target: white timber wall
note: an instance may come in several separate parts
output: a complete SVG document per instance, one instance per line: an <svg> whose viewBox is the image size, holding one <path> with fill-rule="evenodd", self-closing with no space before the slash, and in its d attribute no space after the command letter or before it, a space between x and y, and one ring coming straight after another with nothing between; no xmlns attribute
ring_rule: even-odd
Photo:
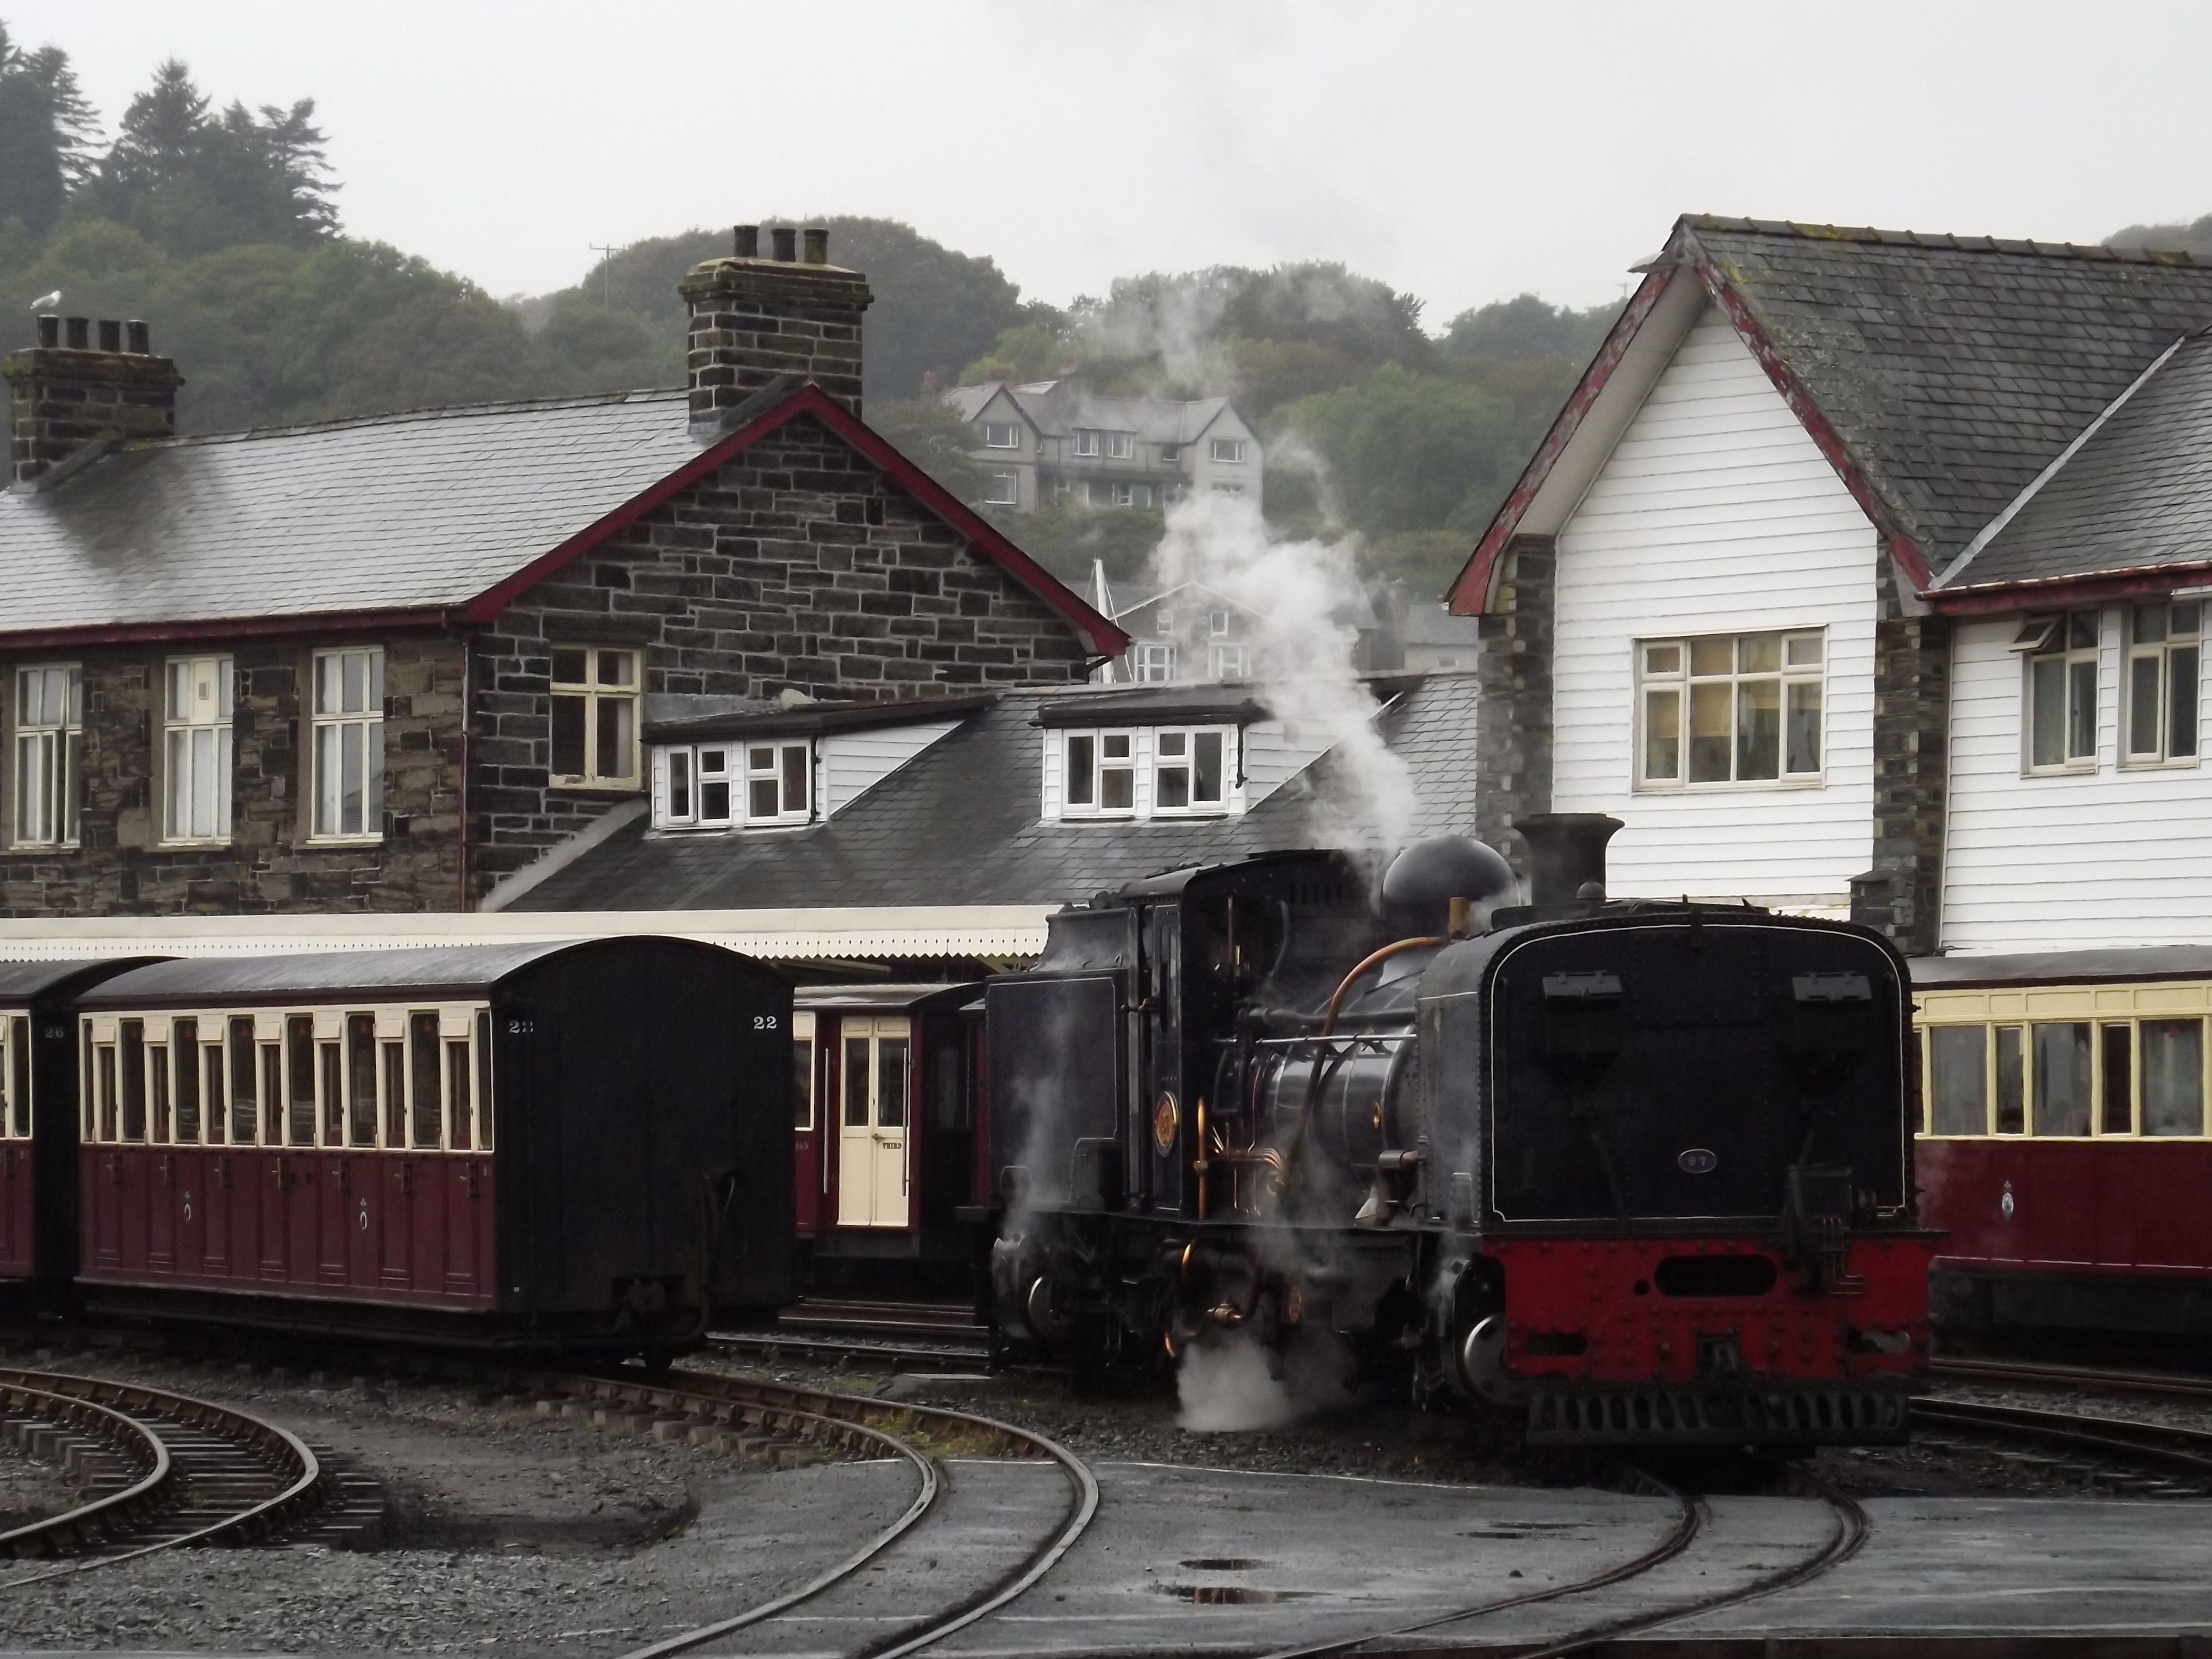
<svg viewBox="0 0 2212 1659"><path fill-rule="evenodd" d="M1610 812L1626 823L1611 844L1609 889L1617 896L1742 896L1799 909L1845 910L1849 880L1871 865L1873 672L1878 548L1873 527L1723 315L1708 305L1559 535L1554 705L1554 810ZM1820 785L1749 785L1643 792L1634 788L1635 642L1680 635L1806 628L1826 629L1825 775Z"/></svg>
<svg viewBox="0 0 2212 1659"><path fill-rule="evenodd" d="M856 730L822 736L817 748L817 801L821 817L834 816L934 743L959 728L959 720L941 722L924 722L869 730Z"/></svg>
<svg viewBox="0 0 2212 1659"><path fill-rule="evenodd" d="M2019 655L2007 648L2020 631L2020 616L1961 622L1954 633L1947 849L1942 938L1946 949L1960 954L2212 942L2212 774L2201 759L2208 711L2200 681L2200 759L2193 767L2124 768L2118 765L2122 610L2105 610L2100 629L2095 770L2030 776L2023 767L2024 670Z"/></svg>

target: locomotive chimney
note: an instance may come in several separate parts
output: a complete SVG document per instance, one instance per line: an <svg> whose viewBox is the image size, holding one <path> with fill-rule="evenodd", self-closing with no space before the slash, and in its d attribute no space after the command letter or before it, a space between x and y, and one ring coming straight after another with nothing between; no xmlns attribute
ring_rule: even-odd
<svg viewBox="0 0 2212 1659"><path fill-rule="evenodd" d="M1622 821L1601 813L1544 813L1517 819L1513 825L1530 851L1531 903L1538 907L1603 899L1606 896L1607 842L1623 825Z"/></svg>

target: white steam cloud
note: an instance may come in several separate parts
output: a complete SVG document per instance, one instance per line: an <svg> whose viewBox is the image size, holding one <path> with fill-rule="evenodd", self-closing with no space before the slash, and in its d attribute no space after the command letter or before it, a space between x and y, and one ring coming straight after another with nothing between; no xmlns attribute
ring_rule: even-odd
<svg viewBox="0 0 2212 1659"><path fill-rule="evenodd" d="M1401 846L1410 840L1419 806L1408 768L1385 742L1376 723L1381 707L1355 667L1356 624L1365 605L1349 541L1279 539L1272 535L1259 510L1241 496L1201 491L1170 507L1152 573L1162 590L1194 581L1245 607L1254 615L1253 671L1273 714L1328 749L1347 799L1316 802L1313 844Z"/></svg>
<svg viewBox="0 0 2212 1659"><path fill-rule="evenodd" d="M1349 1403L1344 1354L1333 1337L1302 1331L1280 1355L1279 1376L1271 1369L1269 1354L1255 1338L1242 1330L1211 1334L1193 1342L1183 1352L1177 1370L1178 1426L1190 1432L1246 1432L1281 1426L1316 1412Z"/></svg>

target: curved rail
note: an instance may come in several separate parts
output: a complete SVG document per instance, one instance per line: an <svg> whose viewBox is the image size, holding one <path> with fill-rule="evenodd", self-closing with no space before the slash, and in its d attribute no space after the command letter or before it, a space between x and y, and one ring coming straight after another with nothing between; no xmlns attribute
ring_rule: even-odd
<svg viewBox="0 0 2212 1659"><path fill-rule="evenodd" d="M1060 1525L1018 1565L984 1591L908 1632L867 1650L871 1659L903 1659L1012 1602L1040 1581L1070 1550L1097 1514L1100 1495L1095 1476L1080 1459L1041 1433L963 1411L685 1371L678 1378L647 1381L618 1376L523 1374L518 1378L544 1388L653 1408L719 1419L734 1413L773 1427L795 1427L817 1439L872 1443L914 1462L921 1476L921 1490L898 1520L851 1556L795 1590L727 1618L625 1653L622 1659L652 1659L685 1651L787 1611L842 1583L916 1525L933 1509L942 1489L933 1459L885 1426L917 1423L950 1437L981 1439L1013 1455L1055 1462L1071 1485L1071 1501Z"/></svg>
<svg viewBox="0 0 2212 1659"><path fill-rule="evenodd" d="M267 1459L283 1483L278 1492L204 1524L148 1544L90 1555L43 1571L0 1582L0 1589L12 1589L128 1560L167 1549L248 1541L295 1523L319 1504L325 1476L320 1462L312 1449L290 1431L244 1412L188 1395L100 1378L0 1368L0 1387L34 1389L98 1407L134 1423L145 1436L161 1444L158 1431L132 1412L216 1434L234 1443L249 1446ZM171 1458L164 1446L163 1456L170 1464L164 1494L190 1480L191 1466ZM152 1517L143 1504L131 1516L143 1526ZM83 1511L53 1518L64 1523Z"/></svg>
<svg viewBox="0 0 2212 1659"><path fill-rule="evenodd" d="M2168 1372L2142 1372L2035 1362L1973 1358L1937 1358L1929 1368L1936 1376L1968 1382L2015 1383L2044 1388L2071 1388L2150 1395L2201 1399L2212 1398L2212 1378Z"/></svg>
<svg viewBox="0 0 2212 1659"><path fill-rule="evenodd" d="M166 1500L174 1482L174 1467L167 1444L141 1424L121 1413L72 1395L12 1382L0 1388L0 1408L30 1411L44 1420L68 1426L108 1444L129 1465L143 1467L144 1473L128 1486L57 1515L32 1522L0 1534L0 1554L13 1558L48 1555L108 1535L113 1529L134 1524L142 1515Z"/></svg>
<svg viewBox="0 0 2212 1659"><path fill-rule="evenodd" d="M1911 1404L1914 1421L1933 1426L1957 1428L2184 1474L2202 1481L2212 1480L2212 1432L2130 1419L1949 1400L1915 1398Z"/></svg>

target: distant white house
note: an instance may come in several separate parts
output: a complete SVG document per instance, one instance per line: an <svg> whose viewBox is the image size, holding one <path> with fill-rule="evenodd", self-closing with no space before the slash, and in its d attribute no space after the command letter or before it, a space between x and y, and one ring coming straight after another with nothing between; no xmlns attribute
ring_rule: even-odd
<svg viewBox="0 0 2212 1659"><path fill-rule="evenodd" d="M1024 512L1071 500L1097 507L1162 508L1189 492L1213 492L1243 497L1256 509L1263 504L1263 454L1256 435L1224 398L1185 402L1103 396L1091 392L1076 379L1020 385L994 381L954 390L945 399L975 431L972 456L986 471L982 504Z"/></svg>
<svg viewBox="0 0 2212 1659"><path fill-rule="evenodd" d="M1109 582L1100 562L1094 562L1089 597L1103 615L1127 618L1118 623L1132 639L1128 651L1103 665L1093 678L1101 684L1247 681L1263 672L1264 665L1255 658L1266 618L1248 606L1200 582L1186 582L1162 591Z"/></svg>

